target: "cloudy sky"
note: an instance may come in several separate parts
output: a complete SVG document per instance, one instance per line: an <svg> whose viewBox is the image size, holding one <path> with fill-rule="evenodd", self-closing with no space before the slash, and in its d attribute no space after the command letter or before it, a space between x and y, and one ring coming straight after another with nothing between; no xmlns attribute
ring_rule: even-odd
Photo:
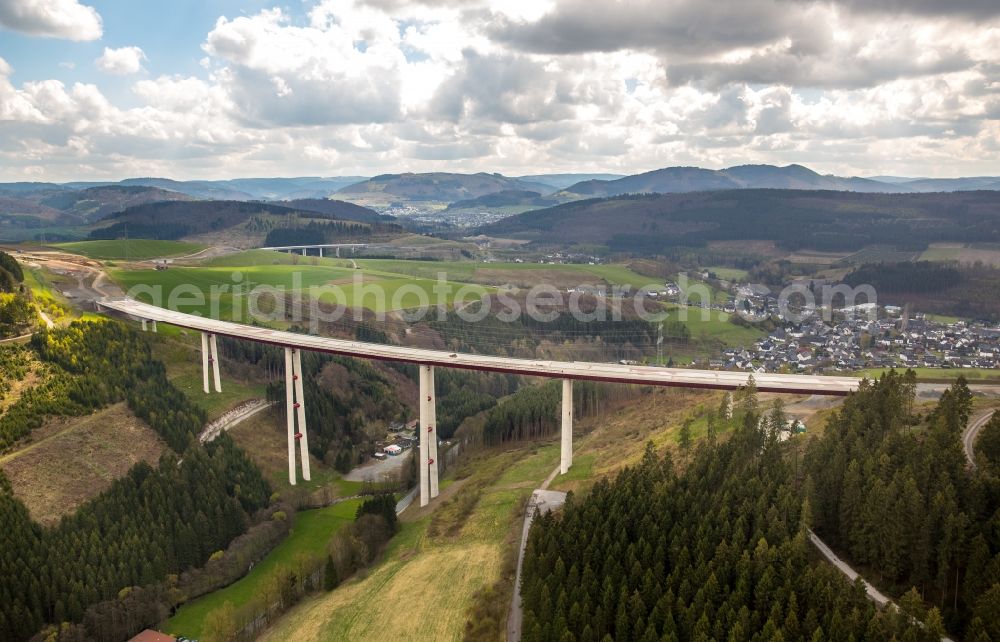
<svg viewBox="0 0 1000 642"><path fill-rule="evenodd" d="M674 164L719 168L748 162L801 163L823 172L853 175L1000 175L1000 3L996 0L445 0L290 0L283 4L253 0L0 0L0 181L106 179L153 175L180 178L370 174L401 171L497 171L507 174L584 171L631 173Z"/></svg>

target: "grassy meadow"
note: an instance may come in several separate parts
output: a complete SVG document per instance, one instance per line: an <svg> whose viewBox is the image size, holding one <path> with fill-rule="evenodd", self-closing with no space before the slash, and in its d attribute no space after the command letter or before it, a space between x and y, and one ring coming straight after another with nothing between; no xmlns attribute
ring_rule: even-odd
<svg viewBox="0 0 1000 642"><path fill-rule="evenodd" d="M73 242L54 244L53 247L72 253L84 255L90 258L105 260L121 260L125 259L144 260L156 258L169 258L190 255L202 250L206 247L200 244L177 241L139 239L126 240L102 240Z"/></svg>
<svg viewBox="0 0 1000 642"><path fill-rule="evenodd" d="M170 633L197 639L201 637L206 615L229 602L236 608L249 602L254 595L261 591L270 574L280 565L291 566L296 557L303 554L313 556L322 554L327 543L334 533L354 519L360 500L347 500L329 507L297 513L291 533L245 576L227 587L210 593L184 605L167 622L164 630Z"/></svg>

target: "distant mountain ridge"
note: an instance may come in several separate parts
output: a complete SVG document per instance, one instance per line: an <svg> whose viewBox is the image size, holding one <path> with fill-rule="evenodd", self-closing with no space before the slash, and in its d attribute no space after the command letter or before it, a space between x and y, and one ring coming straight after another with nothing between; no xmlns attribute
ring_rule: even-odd
<svg viewBox="0 0 1000 642"><path fill-rule="evenodd" d="M854 251L870 245L925 248L932 242L1000 242L1000 231L995 224L1000 218L1000 192L982 190L945 193L865 193L829 190L734 189L670 194L633 194L573 201L553 207L525 212L476 229L475 233L493 237L514 238L555 245L603 245L614 251L660 254L672 246L702 247L714 241L773 240L786 249L807 248L826 251Z"/></svg>
<svg viewBox="0 0 1000 642"><path fill-rule="evenodd" d="M283 200L301 198L325 198L346 186L365 180L365 176L323 177L307 177L243 178L219 180L197 180L183 181L159 177L133 177L118 181L76 181L64 183L23 182L13 183L0 183L0 194L11 195L37 194L45 192L69 191L111 186L131 186L152 187L188 195L193 198L216 200Z"/></svg>
<svg viewBox="0 0 1000 642"><path fill-rule="evenodd" d="M274 201L277 206L317 213L332 216L340 219L371 223L390 223L396 221L395 217L381 214L369 208L345 201L330 199L301 199Z"/></svg>
<svg viewBox="0 0 1000 642"><path fill-rule="evenodd" d="M448 206L447 210L451 211L463 209L488 208L497 208L514 206L547 207L559 204L559 200L546 197L535 191L519 190L504 190L504 191L487 194L473 199L467 199L453 202Z"/></svg>
<svg viewBox="0 0 1000 642"><path fill-rule="evenodd" d="M480 173L468 174L441 172L431 173L410 173L381 175L339 190L338 195L345 198L357 197L377 198L384 200L454 202L460 200L473 199L489 194L504 191L532 191L542 193L548 193L554 191L550 186L512 178L497 174Z"/></svg>
<svg viewBox="0 0 1000 642"><path fill-rule="evenodd" d="M819 174L803 166L794 164L783 167L768 165L749 165L735 166L720 171L694 167L669 167L610 181L598 180L589 180L569 186L558 195L565 198L582 197L605 197L636 193L674 193L754 188L850 191L869 193L911 191L903 185L885 183L869 179L853 177L846 178Z"/></svg>
<svg viewBox="0 0 1000 642"><path fill-rule="evenodd" d="M81 218L86 221L96 221L106 216L133 206L154 202L171 201L193 201L193 197L182 193L149 186L128 185L93 186L82 190L62 191L53 193L41 199L40 204Z"/></svg>
<svg viewBox="0 0 1000 642"><path fill-rule="evenodd" d="M371 213L363 215L378 217L376 213L348 203L333 201L328 212L263 201L204 201L163 201L134 206L108 216L100 221L109 225L92 230L90 237L96 239L111 239L123 237L126 233L133 238L145 238L165 240L174 240L205 234L218 234L253 224L254 219L258 221L261 235L273 226L275 217L286 219L318 219L326 221L358 221L332 214L335 209L343 214L360 216L358 209ZM399 227L380 220L370 224L386 230L395 230ZM271 226L266 225L265 218L272 221Z"/></svg>
<svg viewBox="0 0 1000 642"><path fill-rule="evenodd" d="M586 181L597 180L612 181L628 176L624 174L604 173L554 173L552 174L539 174L519 176L513 177L519 180L546 185L558 190L564 189L574 184Z"/></svg>

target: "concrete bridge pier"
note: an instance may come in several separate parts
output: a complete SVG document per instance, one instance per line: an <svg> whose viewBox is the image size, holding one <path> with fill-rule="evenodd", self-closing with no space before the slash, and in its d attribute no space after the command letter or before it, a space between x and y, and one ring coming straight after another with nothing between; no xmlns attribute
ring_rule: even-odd
<svg viewBox="0 0 1000 642"><path fill-rule="evenodd" d="M152 320L151 323L151 328L153 333L157 333L157 324L156 320Z"/></svg>
<svg viewBox="0 0 1000 642"><path fill-rule="evenodd" d="M201 336L203 375L203 387L206 394L211 393L210 384L210 369L213 375L215 390L217 392L221 392L221 379L216 335L202 332Z"/></svg>
<svg viewBox="0 0 1000 642"><path fill-rule="evenodd" d="M144 317L143 319L142 317L141 322L142 331L145 332L147 331L147 321Z"/></svg>
<svg viewBox="0 0 1000 642"><path fill-rule="evenodd" d="M323 258L323 247L321 246L318 248L319 252L319 257L322 258Z"/></svg>
<svg viewBox="0 0 1000 642"><path fill-rule="evenodd" d="M304 388L301 361L301 350L293 350L293 358L295 391L298 402L297 415L300 437L300 453L303 479L306 481L311 481L311 476L308 445L308 439L304 403Z"/></svg>
<svg viewBox="0 0 1000 642"><path fill-rule="evenodd" d="M561 443L560 474L566 474L572 464L572 422L573 400L573 382L569 379L562 379L562 408Z"/></svg>
<svg viewBox="0 0 1000 642"><path fill-rule="evenodd" d="M300 451L302 471L302 476L305 481L310 481L311 477L304 404L304 397L301 364L301 351L293 348L285 348L286 402L286 415L288 458L289 481L290 485L296 485L296 442L300 442ZM296 419L299 427L296 432Z"/></svg>
<svg viewBox="0 0 1000 642"><path fill-rule="evenodd" d="M210 358L209 353L209 342L207 333L202 332L201 335L201 348L203 371L203 389L206 394L210 394L209 379L209 362Z"/></svg>
<svg viewBox="0 0 1000 642"><path fill-rule="evenodd" d="M213 370L215 390L218 394L222 392L221 387L220 362L219 362L217 342L217 336L212 333L209 337L210 351L211 349L210 363L212 364Z"/></svg>
<svg viewBox="0 0 1000 642"><path fill-rule="evenodd" d="M307 248L303 247L302 249L301 247L301 254L302 256L306 256L307 254Z"/></svg>
<svg viewBox="0 0 1000 642"><path fill-rule="evenodd" d="M438 472L439 468L438 464L436 418L436 408L433 366L421 365L419 368L420 414L418 426L419 436L419 444L418 461L420 485L420 505L425 506L439 494Z"/></svg>

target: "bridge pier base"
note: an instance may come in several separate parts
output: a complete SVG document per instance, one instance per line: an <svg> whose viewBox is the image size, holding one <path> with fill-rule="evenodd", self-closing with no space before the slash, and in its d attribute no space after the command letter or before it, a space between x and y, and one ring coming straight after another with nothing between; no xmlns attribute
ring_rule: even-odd
<svg viewBox="0 0 1000 642"><path fill-rule="evenodd" d="M302 470L302 476L305 481L310 481L311 477L304 403L304 398L301 363L301 351L293 348L285 348L286 419L287 433L289 483L296 486L296 441L300 442L300 454ZM298 432L296 432L296 420L298 425Z"/></svg>
<svg viewBox="0 0 1000 642"><path fill-rule="evenodd" d="M435 397L434 370L433 366L420 365L419 370L420 406L420 414L418 427L419 447L418 459L420 486L420 505L425 506L439 494L438 437L436 427L436 402Z"/></svg>
<svg viewBox="0 0 1000 642"><path fill-rule="evenodd" d="M152 320L151 323L151 328L153 333L157 333L157 324L156 320Z"/></svg>
<svg viewBox="0 0 1000 642"><path fill-rule="evenodd" d="M144 317L142 320L141 318L141 323L142 331L145 332L147 331L147 321Z"/></svg>
<svg viewBox="0 0 1000 642"><path fill-rule="evenodd" d="M562 379L562 408L561 443L560 474L566 474L572 464L572 427L573 397L573 382L569 379Z"/></svg>

